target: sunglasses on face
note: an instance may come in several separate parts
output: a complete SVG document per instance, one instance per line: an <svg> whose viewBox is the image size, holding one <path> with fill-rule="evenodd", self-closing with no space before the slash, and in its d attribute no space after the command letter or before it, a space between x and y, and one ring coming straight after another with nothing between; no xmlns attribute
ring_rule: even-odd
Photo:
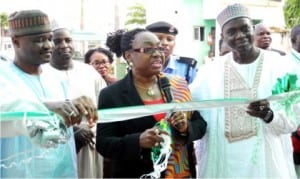
<svg viewBox="0 0 300 179"><path fill-rule="evenodd" d="M151 47L147 47L143 48L133 49L133 51L140 53L149 54L151 55L157 51L161 53L165 52L164 51L164 48L162 47L155 47L157 48Z"/></svg>

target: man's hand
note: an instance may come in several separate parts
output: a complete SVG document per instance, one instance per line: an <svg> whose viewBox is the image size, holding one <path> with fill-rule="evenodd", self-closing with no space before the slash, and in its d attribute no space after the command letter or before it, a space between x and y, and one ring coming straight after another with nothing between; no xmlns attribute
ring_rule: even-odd
<svg viewBox="0 0 300 179"><path fill-rule="evenodd" d="M74 127L74 132L76 148L76 152L78 153L82 147L83 147L90 144L92 147L95 144L93 140L94 136L93 132L89 129L81 127L75 126Z"/></svg>
<svg viewBox="0 0 300 179"><path fill-rule="evenodd" d="M80 114L84 115L88 121L90 125L93 125L98 119L97 108L94 104L91 98L84 96L82 96L77 98L73 100L72 101L72 102L76 107L79 110Z"/></svg>
<svg viewBox="0 0 300 179"><path fill-rule="evenodd" d="M81 118L82 116L73 103L68 100L64 101L50 102L44 102L48 109L60 115L64 120L66 125L69 126L73 125L81 121Z"/></svg>
<svg viewBox="0 0 300 179"><path fill-rule="evenodd" d="M184 112L178 111L180 112L177 112L173 113L169 119L167 119L171 126L181 133L186 133L188 131L187 118L186 113Z"/></svg>
<svg viewBox="0 0 300 179"><path fill-rule="evenodd" d="M249 115L260 118L265 122L268 123L272 121L274 116L273 113L273 111L271 110L269 101L265 100L258 100L260 101L256 101L249 104L246 111Z"/></svg>
<svg viewBox="0 0 300 179"><path fill-rule="evenodd" d="M90 98L85 96L81 96L72 100L61 101L55 102L44 102L48 109L58 114L63 117L64 120L66 125L69 126L76 124L80 124L81 120L84 115L88 121L90 126L93 126L96 121L98 120L97 109Z"/></svg>
<svg viewBox="0 0 300 179"><path fill-rule="evenodd" d="M163 141L163 137L160 135L163 134L169 135L168 132L161 130L157 127L153 127L153 128L148 129L143 132L140 136L139 141L140 147L145 148L151 148L155 146L157 147L160 143L161 142Z"/></svg>

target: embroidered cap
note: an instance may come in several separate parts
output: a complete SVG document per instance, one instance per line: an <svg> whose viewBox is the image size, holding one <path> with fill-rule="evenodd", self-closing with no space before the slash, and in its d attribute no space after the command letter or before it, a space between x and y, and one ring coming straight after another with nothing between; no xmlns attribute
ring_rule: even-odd
<svg viewBox="0 0 300 179"><path fill-rule="evenodd" d="M168 34L177 35L178 33L178 32L177 28L170 24L166 22L162 21L158 21L158 22L153 23L147 26L146 25L146 29L150 31L151 32L165 33Z"/></svg>
<svg viewBox="0 0 300 179"><path fill-rule="evenodd" d="M217 20L221 27L222 30L223 28L223 26L228 22L236 18L245 17L250 19L250 16L248 8L241 4L233 4L228 6L217 16Z"/></svg>
<svg viewBox="0 0 300 179"><path fill-rule="evenodd" d="M18 11L11 14L8 19L9 25L10 36L24 36L38 34L44 33L51 32L51 29L50 22L47 15L43 12L39 10L21 10L23 11Z"/></svg>

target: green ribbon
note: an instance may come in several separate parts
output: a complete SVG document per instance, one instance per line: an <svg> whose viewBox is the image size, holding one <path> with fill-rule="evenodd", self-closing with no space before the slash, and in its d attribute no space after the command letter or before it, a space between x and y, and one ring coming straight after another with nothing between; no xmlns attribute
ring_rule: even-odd
<svg viewBox="0 0 300 179"><path fill-rule="evenodd" d="M180 103L167 103L163 104L147 105L131 106L115 108L105 109L98 110L99 123L115 122L128 120L131 119L162 113L167 113L172 110L173 112L180 111L189 111L193 110L206 109L218 107L223 107L235 105L245 104L249 103L249 100L245 98L230 98L228 99L221 99L207 100L195 101ZM26 119L30 120L31 118L35 118L39 116L48 116L50 117L54 115L52 112L26 111L19 111L15 112L0 112L0 121L7 121L22 120L25 114ZM1 110L1 105L0 108Z"/></svg>
<svg viewBox="0 0 300 179"><path fill-rule="evenodd" d="M45 117L49 117L51 118L55 116L55 113L51 112L52 111L47 112L31 111L17 111L15 112L0 112L0 121L3 122L15 120L23 120L25 116L27 118L25 119L30 119L32 120L38 118Z"/></svg>
<svg viewBox="0 0 300 179"><path fill-rule="evenodd" d="M287 74L281 78L279 78L278 77L277 82L274 86L272 90L272 94L274 95L288 92L298 90L300 89L300 87L297 87L297 82L298 78L296 74Z"/></svg>
<svg viewBox="0 0 300 179"><path fill-rule="evenodd" d="M168 161L170 155L172 150L171 147L172 140L171 137L171 127L169 123L166 119L164 119L157 123L156 122L156 126L161 130L168 132L169 135L162 134L161 137L163 138L163 142L162 142L157 146L152 147L151 150L151 158L153 163L153 167L154 171L148 174L144 174L141 178L160 178L160 173L166 169Z"/></svg>
<svg viewBox="0 0 300 179"><path fill-rule="evenodd" d="M287 73L286 75L281 78L278 78L277 81L272 90L272 94L274 95L278 95L286 93L290 93L287 95L285 95L285 99L283 100L278 101L279 108L284 108L286 113L289 117L293 117L294 116L294 112L292 106L294 104L299 102L300 100L300 96L298 92L296 91L300 90L300 87L297 86L297 82L298 78L296 74L291 74Z"/></svg>
<svg viewBox="0 0 300 179"><path fill-rule="evenodd" d="M157 125L159 129L164 131L168 132L169 135L171 135L171 129L170 125L168 121L163 119L164 120L159 121L161 122L156 123L156 127ZM161 145L157 145L159 146L152 147L151 151L152 161L156 161L159 157L160 156L162 147L165 147Z"/></svg>
<svg viewBox="0 0 300 179"><path fill-rule="evenodd" d="M102 123L123 121L136 118L153 115L161 113L167 113L171 111L175 112L178 111L185 111L202 110L221 107L228 107L238 105L245 105L259 99L233 98L226 99L222 99L204 100L194 101L179 103L171 103L148 105L144 105L123 107L97 110L99 119L98 123ZM55 113L48 111L49 112L33 111L9 111L7 112L0 112L0 121L2 122L19 120L23 120L24 116L28 120L34 120L39 117L52 117ZM299 88L295 88L291 85L295 91L278 94L283 89L281 80L278 80L280 84L273 88L278 92L267 98L263 98L272 101L287 101L284 103L293 103L298 102L300 92Z"/></svg>

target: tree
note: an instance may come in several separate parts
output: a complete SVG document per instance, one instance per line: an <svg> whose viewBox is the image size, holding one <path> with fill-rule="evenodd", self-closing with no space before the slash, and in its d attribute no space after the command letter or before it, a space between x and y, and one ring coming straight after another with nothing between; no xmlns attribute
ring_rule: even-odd
<svg viewBox="0 0 300 179"><path fill-rule="evenodd" d="M128 11L129 11L126 16L127 16L128 19L126 20L125 25L134 25L132 24L138 25L142 25L146 24L146 10L142 4L136 3L135 4L129 7L128 6Z"/></svg>
<svg viewBox="0 0 300 179"><path fill-rule="evenodd" d="M1 34L0 39L1 37L0 42L0 51L2 48L2 39L4 35L5 29L6 28L8 27L8 15L5 13L1 13L0 16L0 29L1 33L0 31Z"/></svg>
<svg viewBox="0 0 300 179"><path fill-rule="evenodd" d="M286 26L289 28L291 28L299 24L300 24L300 0L286 0L285 3L283 10L284 10L284 15L286 23Z"/></svg>
<svg viewBox="0 0 300 179"><path fill-rule="evenodd" d="M7 27L8 25L8 15L5 13L1 13L0 16L0 24L1 30Z"/></svg>

